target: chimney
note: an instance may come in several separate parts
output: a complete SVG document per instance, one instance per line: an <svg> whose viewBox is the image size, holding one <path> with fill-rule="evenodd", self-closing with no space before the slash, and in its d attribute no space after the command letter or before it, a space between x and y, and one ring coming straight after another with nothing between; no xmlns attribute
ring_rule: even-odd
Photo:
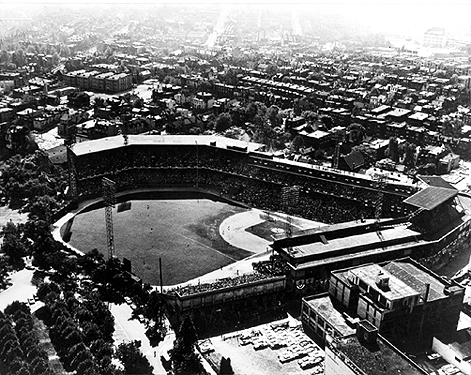
<svg viewBox="0 0 471 375"><path fill-rule="evenodd" d="M361 320L357 325L356 331L356 335L359 341L368 345L370 345L375 344L377 339L378 329L373 324L366 320Z"/></svg>
<svg viewBox="0 0 471 375"><path fill-rule="evenodd" d="M385 275L381 270L377 275L376 280L376 285L383 291L388 289L389 287L389 276Z"/></svg>

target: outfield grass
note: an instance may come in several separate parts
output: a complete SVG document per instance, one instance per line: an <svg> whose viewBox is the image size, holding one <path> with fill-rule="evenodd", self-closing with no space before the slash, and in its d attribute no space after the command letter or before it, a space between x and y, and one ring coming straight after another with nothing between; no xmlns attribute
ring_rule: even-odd
<svg viewBox="0 0 471 375"><path fill-rule="evenodd" d="M159 258L162 258L164 285L172 285L196 278L223 266L244 258L252 253L236 248L226 243L219 234L219 225L226 218L234 214L245 211L246 209L207 199L162 199L160 200L131 200L131 210L118 213L115 207L113 211L115 246L115 255L121 259L125 257L131 260L133 271L146 282L155 285L159 284ZM107 255L104 208L97 209L83 212L74 218L71 230L70 244L85 253L95 248Z"/></svg>

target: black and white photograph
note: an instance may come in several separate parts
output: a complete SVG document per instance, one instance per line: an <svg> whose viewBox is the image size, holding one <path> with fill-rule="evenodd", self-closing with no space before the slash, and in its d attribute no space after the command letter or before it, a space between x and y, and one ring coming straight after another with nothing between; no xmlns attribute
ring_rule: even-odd
<svg viewBox="0 0 471 375"><path fill-rule="evenodd" d="M289 2L106 0L0 0L0 375L471 375L471 0L321 0Z"/></svg>

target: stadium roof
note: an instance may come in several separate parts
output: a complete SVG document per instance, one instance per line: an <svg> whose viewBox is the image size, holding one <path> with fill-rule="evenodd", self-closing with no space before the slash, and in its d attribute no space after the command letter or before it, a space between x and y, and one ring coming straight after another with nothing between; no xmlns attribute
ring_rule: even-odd
<svg viewBox="0 0 471 375"><path fill-rule="evenodd" d="M234 146L242 148L247 148L247 151L258 151L263 145L258 143L241 141L214 135L128 135L128 145L125 146L123 136L117 136L77 143L73 146L72 150L77 156L123 147L127 147L135 145L149 146L156 145L209 145L214 141L218 147L225 148L228 146Z"/></svg>
<svg viewBox="0 0 471 375"><path fill-rule="evenodd" d="M445 188L456 190L458 190L442 178L438 176L424 175L417 175L417 178L425 183L430 186L440 187Z"/></svg>
<svg viewBox="0 0 471 375"><path fill-rule="evenodd" d="M383 251L387 246L408 244L420 241L420 233L409 228L404 224L376 230L363 231L346 236L342 235L332 238L327 231L323 234L319 232L319 237L306 244L289 247L289 257L301 259L305 258L307 259L312 258L323 259L343 253L352 255L355 252L359 252L369 249L379 252Z"/></svg>
<svg viewBox="0 0 471 375"><path fill-rule="evenodd" d="M433 186L429 186L408 198L404 200L404 203L426 210L432 210L445 202L458 195L459 190L441 187Z"/></svg>

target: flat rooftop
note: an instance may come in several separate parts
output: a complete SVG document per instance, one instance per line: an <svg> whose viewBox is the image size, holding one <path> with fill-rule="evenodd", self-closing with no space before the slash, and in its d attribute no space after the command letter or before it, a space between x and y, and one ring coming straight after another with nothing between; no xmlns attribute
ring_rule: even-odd
<svg viewBox="0 0 471 375"><path fill-rule="evenodd" d="M406 375L422 375L427 373L419 368L403 355L394 347L379 335L378 336L375 344L366 346L359 341L356 335L341 338L336 340L337 346L337 350L341 351L347 357L361 370L367 375L395 375L399 374Z"/></svg>
<svg viewBox="0 0 471 375"><path fill-rule="evenodd" d="M76 143L72 149L77 156L114 149L136 145L140 146L173 145L204 145L209 146L211 142L216 142L216 146L224 148L228 146L247 147L247 151L256 151L263 146L258 143L240 141L224 137L209 135L202 135L198 136L188 135L128 135L128 145L124 146L124 140L122 136L117 136L98 139L85 142Z"/></svg>
<svg viewBox="0 0 471 375"><path fill-rule="evenodd" d="M383 267L388 272L404 282L411 287L421 293L424 298L426 284L430 284L429 294L427 300L429 303L439 299L448 297L444 292L444 288L449 285L437 276L429 273L422 270L412 263L392 261Z"/></svg>
<svg viewBox="0 0 471 375"><path fill-rule="evenodd" d="M387 228L382 228L378 231L362 232L338 238L328 238L328 233L320 234L318 238L313 240L311 243L292 247L290 253L290 257L300 259L306 257L314 257L318 256L323 258L330 253L341 252L348 252L348 249L352 249L356 247L359 249L363 248L367 249L373 247L378 251L382 251L385 245L394 243L399 244L414 242L418 242L422 234L409 228L405 225L399 225ZM325 239L323 242L323 236Z"/></svg>
<svg viewBox="0 0 471 375"><path fill-rule="evenodd" d="M387 271L382 267L377 264L371 264L363 266L357 268L351 269L348 272L354 275L367 284L367 285L372 286L381 294L390 301L398 300L419 295L420 293L392 274ZM376 283L378 275L389 278L387 289L382 289L377 286Z"/></svg>
<svg viewBox="0 0 471 375"><path fill-rule="evenodd" d="M313 296L304 298L306 304L314 310L315 310L317 314L323 317L325 321L329 322L342 336L348 336L354 334L356 331L356 329L351 327L347 322L345 318L333 305L330 296L326 295L322 296Z"/></svg>

